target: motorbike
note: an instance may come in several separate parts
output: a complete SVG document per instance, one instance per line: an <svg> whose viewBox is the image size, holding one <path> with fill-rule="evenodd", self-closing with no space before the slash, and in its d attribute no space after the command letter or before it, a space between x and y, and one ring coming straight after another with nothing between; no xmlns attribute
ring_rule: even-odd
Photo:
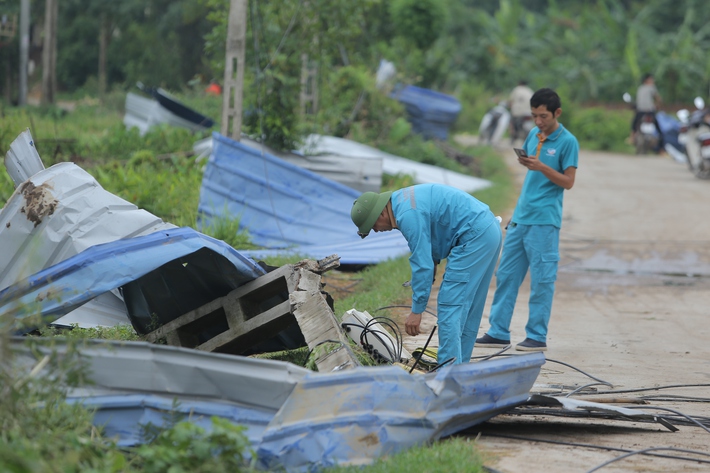
<svg viewBox="0 0 710 473"><path fill-rule="evenodd" d="M500 102L485 113L481 121L479 128L478 142L481 144L495 145L499 142L509 125L511 116L509 111L506 106L505 102Z"/></svg>
<svg viewBox="0 0 710 473"><path fill-rule="evenodd" d="M703 99L698 97L695 101L695 105L697 110L690 115L687 131L685 135L685 147L688 160L688 166L695 176L701 179L710 179L710 108L706 108Z"/></svg>
<svg viewBox="0 0 710 473"><path fill-rule="evenodd" d="M512 117L511 126L511 144L514 144L518 140L525 140L532 129L535 125L531 115L526 115L522 117Z"/></svg>
<svg viewBox="0 0 710 473"><path fill-rule="evenodd" d="M655 124L656 112L643 112L639 118L636 126L633 143L636 154L648 154L657 152L659 143L659 134ZM623 100L627 103L633 106L632 96L628 93L624 93Z"/></svg>

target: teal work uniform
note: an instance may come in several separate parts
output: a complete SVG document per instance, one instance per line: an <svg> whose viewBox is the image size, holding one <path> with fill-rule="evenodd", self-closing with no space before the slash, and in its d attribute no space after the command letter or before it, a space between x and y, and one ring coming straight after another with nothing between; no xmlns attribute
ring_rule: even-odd
<svg viewBox="0 0 710 473"><path fill-rule="evenodd" d="M526 337L537 341L546 343L559 259L559 232L562 222L563 188L550 181L542 172L528 170L511 222L508 227L500 262L496 275L496 288L489 318L491 328L487 332L489 336L503 340L510 340L510 325L518 292L529 268L531 279L528 321L526 325ZM560 123L558 128L543 141L537 159L561 173L568 168L578 166L579 145L576 138ZM539 129L535 126L522 145L529 156L536 155L540 140Z"/></svg>
<svg viewBox="0 0 710 473"><path fill-rule="evenodd" d="M439 341L438 362L442 363L454 357L453 364L469 362L478 331L487 294L502 243L500 226L488 206L461 190L441 184L420 184L393 192L391 198L393 214L399 229L407 241L411 254L409 259L412 272L412 313L423 313L426 308L435 274L435 265L447 258L446 268L437 298L438 335Z"/></svg>

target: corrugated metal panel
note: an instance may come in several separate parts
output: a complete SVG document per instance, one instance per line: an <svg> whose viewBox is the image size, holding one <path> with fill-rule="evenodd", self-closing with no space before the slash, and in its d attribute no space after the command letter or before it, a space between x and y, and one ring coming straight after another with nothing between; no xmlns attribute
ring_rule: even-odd
<svg viewBox="0 0 710 473"><path fill-rule="evenodd" d="M139 333L145 333L150 325L156 322L164 323L226 294L231 290L264 274L264 270L252 260L241 254L225 243L202 234L190 228L184 227L143 236L118 240L91 247L0 291L0 314L11 314L18 320L39 312L48 322L69 312L101 294L122 287L131 322Z"/></svg>
<svg viewBox="0 0 710 473"><path fill-rule="evenodd" d="M76 254L93 245L125 237L149 233L162 229L175 227L102 189L90 175L71 163L65 163L46 170L36 149L30 131L25 129L12 143L5 159L5 164L16 188L20 187L0 211L0 240L3 250L0 254L0 291L28 276ZM119 292L101 294L80 308L54 321L58 325L88 327L103 325L129 324L125 306Z"/></svg>
<svg viewBox="0 0 710 473"><path fill-rule="evenodd" d="M356 234L356 228L349 217L352 204L360 192L220 135L213 133L214 148L206 168L202 184L198 209L200 226L206 226L217 219L227 217L240 219L240 228L247 230L255 244L265 247L266 251L244 251L257 258L276 253L280 254L289 253L320 259L336 253L341 257L341 264L371 264L406 254L410 251L400 232L391 232L375 234L363 240Z"/></svg>
<svg viewBox="0 0 710 473"><path fill-rule="evenodd" d="M15 187L37 173L45 169L40 157L37 151L29 129L26 129L12 142L5 158L5 163L8 173L13 181Z"/></svg>
<svg viewBox="0 0 710 473"><path fill-rule="evenodd" d="M91 175L72 163L60 163L37 173L17 188L0 213L0 239L3 249L0 253L0 290L5 288L27 277L81 252L90 247L122 238L129 238L176 227L103 189Z"/></svg>
<svg viewBox="0 0 710 473"><path fill-rule="evenodd" d="M197 131L205 130L212 126L211 121L209 127L204 124L199 124L179 116L166 108L157 101L151 98L146 98L130 92L126 95L125 110L126 110L123 121L124 125L128 128L137 127L142 135L146 133L153 126L165 123L174 126L185 128L194 132Z"/></svg>
<svg viewBox="0 0 710 473"><path fill-rule="evenodd" d="M117 437L119 445L132 445L140 441L141 422L150 420L159 425L164 421L155 412L161 408L183 414L185 420L199 421L200 414L217 416L245 425L261 467L290 472L315 471L328 465L366 465L379 457L433 441L477 424L525 402L545 360L544 354L535 353L443 367L439 371L425 375L411 375L399 367L365 367L333 373L314 373L285 362L263 360L134 342L96 342L88 342L80 351L92 374L92 384L69 392L70 399L97 408L95 422ZM47 353L53 348L37 338L35 350ZM24 350L27 369L31 369L29 349ZM51 340L57 350L65 351L61 341ZM172 398L181 403L177 409L170 408ZM20 340L14 339L15 347L20 352Z"/></svg>
<svg viewBox="0 0 710 473"><path fill-rule="evenodd" d="M321 176L362 192L372 191L380 192L382 180L382 159L341 156L332 155L326 156L305 156L299 153L278 152L262 144L242 136L240 139L240 143L253 149L260 153L268 154L315 173ZM196 142L193 149L199 157L208 157L212 152L212 137Z"/></svg>
<svg viewBox="0 0 710 473"><path fill-rule="evenodd" d="M364 144L341 138L330 136L312 134L305 139L304 144L300 151L307 155L316 155L325 156L329 155L364 158L383 159L382 171L391 175L404 174L413 176L416 184L427 183L437 183L449 185L470 193L492 186L490 181L480 178L459 173L390 154Z"/></svg>

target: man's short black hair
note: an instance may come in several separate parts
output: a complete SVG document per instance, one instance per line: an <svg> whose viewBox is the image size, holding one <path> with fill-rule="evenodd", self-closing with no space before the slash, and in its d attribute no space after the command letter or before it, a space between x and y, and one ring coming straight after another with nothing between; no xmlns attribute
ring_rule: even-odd
<svg viewBox="0 0 710 473"><path fill-rule="evenodd" d="M644 83L650 78L654 77L653 76L651 73L647 73L642 76L642 81L640 82Z"/></svg>
<svg viewBox="0 0 710 473"><path fill-rule="evenodd" d="M543 88L536 91L531 98L530 101L531 108L536 108L545 105L548 111L553 113L562 106L560 98L556 92L549 88Z"/></svg>

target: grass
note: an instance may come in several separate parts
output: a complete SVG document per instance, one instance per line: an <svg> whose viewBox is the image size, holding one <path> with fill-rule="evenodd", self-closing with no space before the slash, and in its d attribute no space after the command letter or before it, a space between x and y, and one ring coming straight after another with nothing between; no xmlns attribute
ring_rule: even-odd
<svg viewBox="0 0 710 473"><path fill-rule="evenodd" d="M426 473L480 473L484 472L482 457L477 450L475 442L467 438L455 437L434 443L430 446L419 446L393 455L380 458L374 464L367 466L357 466L337 467L324 469L323 473L398 473L403 472Z"/></svg>

